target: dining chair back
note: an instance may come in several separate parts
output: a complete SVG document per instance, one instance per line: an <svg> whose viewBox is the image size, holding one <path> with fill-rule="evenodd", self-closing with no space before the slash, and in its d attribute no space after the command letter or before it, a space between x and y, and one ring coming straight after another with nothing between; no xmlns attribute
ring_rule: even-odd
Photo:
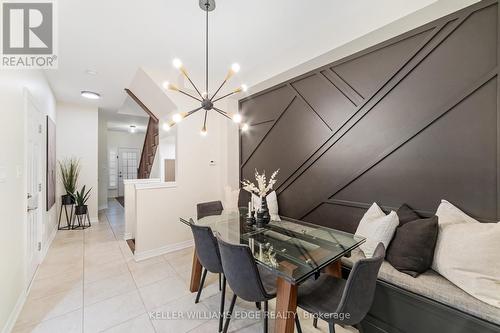
<svg viewBox="0 0 500 333"><path fill-rule="evenodd" d="M213 201L209 202L201 203L197 204L197 219L200 219L207 216L216 215L220 215L223 210L223 206L221 201Z"/></svg>

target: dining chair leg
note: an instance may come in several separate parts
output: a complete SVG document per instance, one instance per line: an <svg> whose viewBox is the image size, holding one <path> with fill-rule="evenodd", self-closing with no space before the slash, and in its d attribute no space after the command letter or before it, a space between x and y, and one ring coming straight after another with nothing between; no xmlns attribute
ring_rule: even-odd
<svg viewBox="0 0 500 333"><path fill-rule="evenodd" d="M313 326L314 328L318 328L318 318L315 316L314 315L313 322Z"/></svg>
<svg viewBox="0 0 500 333"><path fill-rule="evenodd" d="M268 300L264 301L264 333L268 333Z"/></svg>
<svg viewBox="0 0 500 333"><path fill-rule="evenodd" d="M335 333L335 324L332 322L328 322L329 329L329 333Z"/></svg>
<svg viewBox="0 0 500 333"><path fill-rule="evenodd" d="M256 306L256 307L259 311L261 309L261 305L260 302L255 302Z"/></svg>
<svg viewBox="0 0 500 333"><path fill-rule="evenodd" d="M223 333L227 333L228 328L231 317L234 307L237 297L236 295L233 295L230 306L228 311L228 315L224 325Z"/></svg>
<svg viewBox="0 0 500 333"><path fill-rule="evenodd" d="M225 294L226 288L226 279L224 275L222 278L222 286L221 299L219 317L219 328L218 332L222 332L223 327L224 313Z"/></svg>
<svg viewBox="0 0 500 333"><path fill-rule="evenodd" d="M298 333L302 333L300 322L298 315L297 313L295 316L295 323L297 330Z"/></svg>
<svg viewBox="0 0 500 333"><path fill-rule="evenodd" d="M217 274L220 276L218 276L219 282L219 291L223 290L221 288L221 273Z"/></svg>
<svg viewBox="0 0 500 333"><path fill-rule="evenodd" d="M199 287L196 298L195 303L198 303L200 298L201 294L204 284L207 273L207 269L204 268L201 281Z"/></svg>

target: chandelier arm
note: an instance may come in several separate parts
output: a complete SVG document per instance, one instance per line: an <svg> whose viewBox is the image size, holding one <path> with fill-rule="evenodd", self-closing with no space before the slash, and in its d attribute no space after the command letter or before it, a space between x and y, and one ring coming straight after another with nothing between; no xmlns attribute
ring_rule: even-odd
<svg viewBox="0 0 500 333"><path fill-rule="evenodd" d="M212 101L214 103L218 101L228 97L239 92L240 91L233 91L216 99Z"/></svg>
<svg viewBox="0 0 500 333"><path fill-rule="evenodd" d="M201 99L194 96L180 89L175 90L187 96L200 102L202 102L202 100Z"/></svg>
<svg viewBox="0 0 500 333"><path fill-rule="evenodd" d="M224 116L229 119L232 119L226 112L222 110L215 107L213 109L220 114Z"/></svg>
<svg viewBox="0 0 500 333"><path fill-rule="evenodd" d="M187 117L196 112L200 110L201 109L203 108L201 107L199 107L195 109L188 112L187 113L185 117Z"/></svg>
<svg viewBox="0 0 500 333"><path fill-rule="evenodd" d="M227 79L224 79L222 83L210 99L212 102L213 100L216 96L220 90L225 84L227 81Z"/></svg>
<svg viewBox="0 0 500 333"><path fill-rule="evenodd" d="M199 96L203 99L203 97L201 93L195 84L191 79L187 73L186 70L181 70L182 74L187 78L190 83L196 91Z"/></svg>
<svg viewBox="0 0 500 333"><path fill-rule="evenodd" d="M203 129L206 129L207 118L207 114L208 112L206 109L205 111L204 118Z"/></svg>

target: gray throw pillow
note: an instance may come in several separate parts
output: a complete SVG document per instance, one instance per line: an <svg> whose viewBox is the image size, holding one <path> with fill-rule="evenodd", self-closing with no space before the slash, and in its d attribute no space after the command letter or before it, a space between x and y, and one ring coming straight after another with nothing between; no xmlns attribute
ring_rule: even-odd
<svg viewBox="0 0 500 333"><path fill-rule="evenodd" d="M430 268L432 264L438 232L438 217L422 218L409 207L405 204L398 209L397 213L400 218L400 224L397 229L388 249L386 259L393 267L402 272L410 275L416 277Z"/></svg>

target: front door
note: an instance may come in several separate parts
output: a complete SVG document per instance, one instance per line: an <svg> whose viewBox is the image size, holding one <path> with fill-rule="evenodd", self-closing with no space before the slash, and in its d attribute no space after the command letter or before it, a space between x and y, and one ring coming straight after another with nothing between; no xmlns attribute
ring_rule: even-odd
<svg viewBox="0 0 500 333"><path fill-rule="evenodd" d="M27 199L27 205L26 209L27 213L26 238L27 277L28 287L33 278L39 263L40 243L39 235L41 228L41 200L42 164L43 130L43 118L41 113L34 104L28 92L25 96L27 120L27 160L27 189L26 193Z"/></svg>
<svg viewBox="0 0 500 333"><path fill-rule="evenodd" d="M124 185L123 181L127 179L137 179L138 169L140 155L138 149L126 148L119 148L118 157L118 196L124 196Z"/></svg>

